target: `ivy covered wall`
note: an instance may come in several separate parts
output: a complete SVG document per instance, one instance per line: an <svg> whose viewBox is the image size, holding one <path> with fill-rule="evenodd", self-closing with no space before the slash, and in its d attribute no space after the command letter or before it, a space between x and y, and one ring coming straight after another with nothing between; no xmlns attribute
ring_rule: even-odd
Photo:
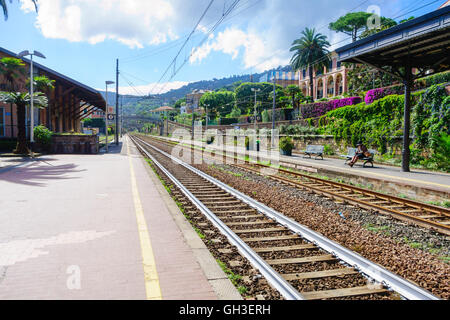
<svg viewBox="0 0 450 320"><path fill-rule="evenodd" d="M319 128L322 134L333 135L337 142L350 146L355 146L358 141L362 141L367 145L377 149L380 154L384 155L392 151L388 147L403 134L403 117L404 95L390 95L368 104L364 102L356 105L343 107L329 112L319 119ZM412 135L413 141L411 146L412 164L419 164L430 169L450 170L450 133L449 129L450 121L450 100L444 85L434 85L426 90L412 93Z"/></svg>

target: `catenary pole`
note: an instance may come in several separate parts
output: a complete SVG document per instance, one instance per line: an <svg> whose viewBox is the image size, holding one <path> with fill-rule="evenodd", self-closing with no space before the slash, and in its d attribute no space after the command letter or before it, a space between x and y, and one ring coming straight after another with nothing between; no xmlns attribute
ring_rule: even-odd
<svg viewBox="0 0 450 320"><path fill-rule="evenodd" d="M275 122L275 116L276 98L276 90L275 79L275 75L273 75L273 100L272 117L272 126L271 143L273 149L274 147L274 140Z"/></svg>
<svg viewBox="0 0 450 320"><path fill-rule="evenodd" d="M116 116L115 123L116 121L115 136L115 144L118 145L119 143L119 59L116 59Z"/></svg>

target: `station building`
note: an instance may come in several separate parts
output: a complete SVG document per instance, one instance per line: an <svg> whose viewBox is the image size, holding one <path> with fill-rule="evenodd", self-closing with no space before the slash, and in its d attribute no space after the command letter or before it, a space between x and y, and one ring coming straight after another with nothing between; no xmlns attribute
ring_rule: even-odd
<svg viewBox="0 0 450 320"><path fill-rule="evenodd" d="M314 100L324 98L330 98L342 95L348 91L347 77L348 69L338 61L338 55L332 51L329 65L320 70L313 70L313 82L314 92L310 93L310 84L311 80L309 76L309 68L301 69L300 71L298 85L305 96L312 96Z"/></svg>
<svg viewBox="0 0 450 320"><path fill-rule="evenodd" d="M271 82L275 81L275 83L285 88L290 85L298 85L299 77L299 72L295 72L291 71L290 72L282 71L274 71L265 74L259 78L259 82Z"/></svg>
<svg viewBox="0 0 450 320"><path fill-rule="evenodd" d="M51 130L58 133L65 132L81 132L81 120L89 116L95 112L104 111L106 104L105 100L102 95L98 91L38 63L33 61L34 76L45 76L51 80L55 81L54 86L55 88L45 93L48 99L48 106L42 109L34 108L34 122L35 126L42 124ZM5 104L0 103L0 138L16 138L18 133L17 120L17 109L15 105ZM26 82L30 74L30 60L25 58L21 58L25 65L23 68L23 74L18 72L18 76L14 81L14 92L28 92ZM16 54L6 49L0 47L0 59L7 57L19 58ZM4 76L0 75L0 91L9 91L8 85ZM29 114L27 109L27 135L29 135Z"/></svg>
<svg viewBox="0 0 450 320"><path fill-rule="evenodd" d="M208 92L211 92L208 90L200 90L194 89L192 92L186 95L186 105L185 109L184 109L186 113L190 114L194 111L196 113L203 113L204 111L200 106L200 100L203 95Z"/></svg>

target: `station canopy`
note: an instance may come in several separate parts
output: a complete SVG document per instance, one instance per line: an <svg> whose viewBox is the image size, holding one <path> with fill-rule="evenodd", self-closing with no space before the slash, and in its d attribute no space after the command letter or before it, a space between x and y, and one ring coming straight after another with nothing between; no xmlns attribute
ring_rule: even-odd
<svg viewBox="0 0 450 320"><path fill-rule="evenodd" d="M410 95L412 86L415 79L450 69L450 5L422 16L411 20L347 45L336 50L339 62L344 62L364 64L387 73L402 81L405 87L404 123L403 129L402 171L409 172L410 152L410 118L411 102Z"/></svg>
<svg viewBox="0 0 450 320"><path fill-rule="evenodd" d="M362 63L382 70L404 81L406 80L406 73L405 68L410 67L418 70L412 75L412 79L435 73L450 70L450 5L383 31L340 48L336 50L339 56L339 61L343 62L358 63ZM390 70L385 67L392 67Z"/></svg>
<svg viewBox="0 0 450 320"><path fill-rule="evenodd" d="M106 110L106 104L105 100L99 91L96 90L67 76L57 72L37 62L33 61L34 68L38 69L41 73L46 75L52 80L54 80L64 86L69 91L75 95L83 101L91 106L104 111ZM0 47L0 52L9 56L20 59L29 64L30 64L30 60L24 57L20 58L14 53L4 48Z"/></svg>

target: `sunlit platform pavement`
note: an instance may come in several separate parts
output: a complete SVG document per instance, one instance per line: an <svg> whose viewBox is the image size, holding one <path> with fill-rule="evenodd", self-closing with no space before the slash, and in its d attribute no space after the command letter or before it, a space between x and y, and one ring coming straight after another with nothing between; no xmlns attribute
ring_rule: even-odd
<svg viewBox="0 0 450 320"><path fill-rule="evenodd" d="M222 294L216 287L227 287L229 280L214 268L219 268L217 264L209 269L199 262L199 257L207 252L201 240L193 236L194 231L178 220L183 217L164 196L158 181L134 147L124 141L118 146L111 146L110 153L95 155L58 155L44 156L32 161L16 163L0 171L0 299L196 299L239 298L232 289L229 294Z"/></svg>

